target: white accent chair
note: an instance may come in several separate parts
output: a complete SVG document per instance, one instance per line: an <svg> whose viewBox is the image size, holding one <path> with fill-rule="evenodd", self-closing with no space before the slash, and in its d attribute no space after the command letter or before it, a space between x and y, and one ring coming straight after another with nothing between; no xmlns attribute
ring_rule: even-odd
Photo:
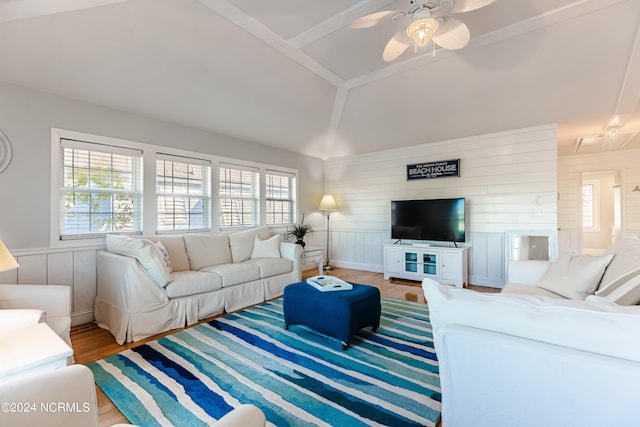
<svg viewBox="0 0 640 427"><path fill-rule="evenodd" d="M43 321L71 347L70 333L71 323L71 287L62 285L43 285L9 284L0 286L0 330L7 330ZM69 363L73 363L74 359L70 358Z"/></svg>
<svg viewBox="0 0 640 427"><path fill-rule="evenodd" d="M10 381L0 383L0 402L15 406L16 411L2 410L2 425L17 427L35 426L39 425L67 427L99 427L98 407L93 373L87 366L77 364L55 370ZM217 427L264 427L266 423L265 417L260 409L252 405L242 405L220 419L213 425ZM116 424L111 427L130 426L132 424Z"/></svg>

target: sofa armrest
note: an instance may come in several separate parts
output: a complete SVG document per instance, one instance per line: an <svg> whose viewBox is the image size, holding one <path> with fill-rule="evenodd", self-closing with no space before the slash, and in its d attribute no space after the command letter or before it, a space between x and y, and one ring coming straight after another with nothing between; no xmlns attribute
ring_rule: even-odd
<svg viewBox="0 0 640 427"><path fill-rule="evenodd" d="M515 283L529 285L535 285L545 273L550 263L549 261L531 260L526 261L509 261L507 276L507 283Z"/></svg>
<svg viewBox="0 0 640 427"><path fill-rule="evenodd" d="M0 285L0 308L25 309L37 309L45 311L48 317L67 317L71 316L71 287L63 285L31 285L22 284L18 285Z"/></svg>
<svg viewBox="0 0 640 427"><path fill-rule="evenodd" d="M128 312L138 312L153 309L157 305L165 305L169 299L165 289L159 286L154 282L141 265L135 258L108 252L98 252L97 259L98 280L97 299L106 300Z"/></svg>
<svg viewBox="0 0 640 427"><path fill-rule="evenodd" d="M236 408L215 422L212 426L217 427L232 427L236 426L251 427L264 427L266 424L266 419L264 413L256 406L249 404L245 404Z"/></svg>
<svg viewBox="0 0 640 427"><path fill-rule="evenodd" d="M293 261L293 271L301 271L302 267L302 256L303 250L301 245L289 242L280 242L280 252L282 257Z"/></svg>

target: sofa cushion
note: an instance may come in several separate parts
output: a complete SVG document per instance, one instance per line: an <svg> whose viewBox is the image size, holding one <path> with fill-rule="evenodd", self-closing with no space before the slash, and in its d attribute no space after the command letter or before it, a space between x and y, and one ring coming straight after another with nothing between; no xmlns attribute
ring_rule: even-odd
<svg viewBox="0 0 640 427"><path fill-rule="evenodd" d="M293 269L293 261L288 259L278 258L255 258L244 262L243 264L249 264L256 265L259 269L260 274L260 278L265 278L287 273L291 272Z"/></svg>
<svg viewBox="0 0 640 427"><path fill-rule="evenodd" d="M523 295L527 295L542 296L552 298L562 299L565 298L555 293L539 287L534 285L525 284L517 283L508 283L502 288L501 293L510 293Z"/></svg>
<svg viewBox="0 0 640 427"><path fill-rule="evenodd" d="M231 264L225 264L206 267L200 270L203 272L215 273L221 276L222 280L222 287L231 286L260 279L260 271L258 266L246 263L237 263Z"/></svg>
<svg viewBox="0 0 640 427"><path fill-rule="evenodd" d="M280 249L280 235L276 235L268 239L262 240L259 236L255 236L253 246L253 250L250 257L251 259L262 258L281 258Z"/></svg>
<svg viewBox="0 0 640 427"><path fill-rule="evenodd" d="M233 262L232 261L229 246L229 237L225 234L184 234L184 240L190 264L191 270L199 270L205 267Z"/></svg>
<svg viewBox="0 0 640 427"><path fill-rule="evenodd" d="M162 242L169 255L171 262L172 271L190 271L190 265L186 250L185 243L182 235L144 235L141 237L156 242Z"/></svg>
<svg viewBox="0 0 640 427"><path fill-rule="evenodd" d="M199 294L218 290L222 288L222 280L220 276L216 274L194 271L184 271L182 272L174 272L171 276L171 282L166 286L167 296L170 298L176 298Z"/></svg>
<svg viewBox="0 0 640 427"><path fill-rule="evenodd" d="M110 252L135 258L142 266L157 285L162 287L169 283L170 277L170 273L160 252L153 242L146 239L134 238L122 235L108 234L106 237L106 242L107 250Z"/></svg>
<svg viewBox="0 0 640 427"><path fill-rule="evenodd" d="M587 295L594 293L598 286L605 270L613 258L613 254L599 256L575 255L563 255L556 261L550 264L547 270L541 279L537 284L538 287L553 292L566 298L577 300L584 300Z"/></svg>
<svg viewBox="0 0 640 427"><path fill-rule="evenodd" d="M263 240L270 239L270 233L268 227L265 226L228 234L229 235L229 242L231 249L232 259L235 264L250 259L253 249L254 241L256 236Z"/></svg>

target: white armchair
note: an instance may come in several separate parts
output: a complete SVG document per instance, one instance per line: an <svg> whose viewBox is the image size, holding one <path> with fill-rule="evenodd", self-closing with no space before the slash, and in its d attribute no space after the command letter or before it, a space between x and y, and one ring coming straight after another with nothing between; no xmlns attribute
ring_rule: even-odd
<svg viewBox="0 0 640 427"><path fill-rule="evenodd" d="M37 323L41 316L33 311L41 310L42 320L71 347L70 333L71 323L71 287L62 285L21 285L0 285L0 328L6 330L10 328L25 326L29 324ZM20 314L17 311L26 309L31 311Z"/></svg>
<svg viewBox="0 0 640 427"><path fill-rule="evenodd" d="M99 426L98 407L93 373L85 365L73 365L40 374L0 383L0 401L4 405L2 413L2 424L17 427L26 426L95 427ZM218 427L264 427L266 423L264 414L260 409L252 405L242 405L218 420L213 426ZM117 424L111 427L130 426L130 424ZM16 411L10 411L15 406Z"/></svg>

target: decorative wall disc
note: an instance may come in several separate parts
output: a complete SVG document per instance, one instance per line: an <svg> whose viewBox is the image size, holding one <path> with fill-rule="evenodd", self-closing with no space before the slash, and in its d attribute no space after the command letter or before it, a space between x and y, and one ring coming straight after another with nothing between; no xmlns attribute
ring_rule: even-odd
<svg viewBox="0 0 640 427"><path fill-rule="evenodd" d="M9 140L5 134L0 130L0 172L4 171L8 166L11 161L12 157L12 148Z"/></svg>

